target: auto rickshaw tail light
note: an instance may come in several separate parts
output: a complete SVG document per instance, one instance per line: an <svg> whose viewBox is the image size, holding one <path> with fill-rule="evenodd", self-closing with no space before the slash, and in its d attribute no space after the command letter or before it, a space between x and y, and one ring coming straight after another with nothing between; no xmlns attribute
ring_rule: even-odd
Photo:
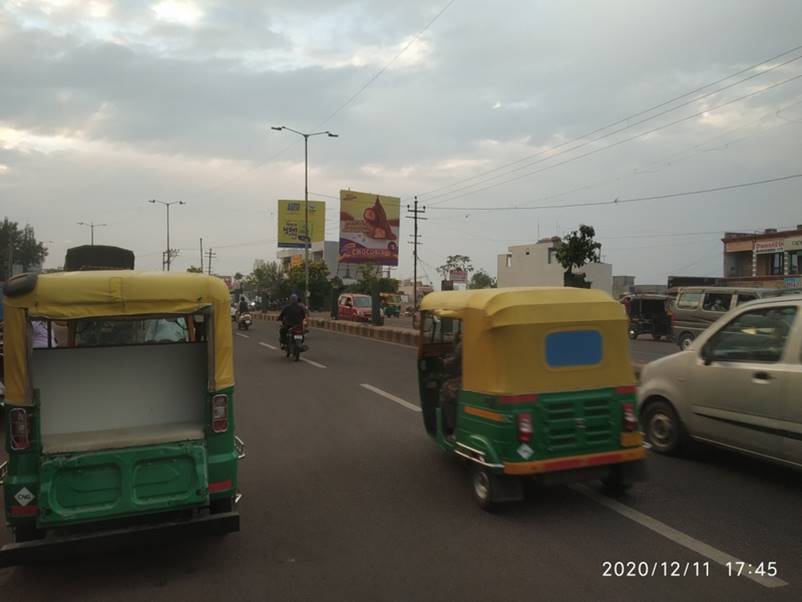
<svg viewBox="0 0 802 602"><path fill-rule="evenodd" d="M624 422L623 427L625 431L632 432L638 430L638 422L635 413L634 408L634 404L630 403L624 403L623 408Z"/></svg>
<svg viewBox="0 0 802 602"><path fill-rule="evenodd" d="M30 414L24 408L15 408L9 411L10 437L10 446L12 450L18 451L28 450L31 446L31 433L32 427Z"/></svg>
<svg viewBox="0 0 802 602"><path fill-rule="evenodd" d="M517 414L517 428L519 441L527 443L531 441L533 433L533 429L532 416L530 412L521 412Z"/></svg>
<svg viewBox="0 0 802 602"><path fill-rule="evenodd" d="M212 431L215 433L221 433L228 430L228 397L224 394L214 395L212 399Z"/></svg>

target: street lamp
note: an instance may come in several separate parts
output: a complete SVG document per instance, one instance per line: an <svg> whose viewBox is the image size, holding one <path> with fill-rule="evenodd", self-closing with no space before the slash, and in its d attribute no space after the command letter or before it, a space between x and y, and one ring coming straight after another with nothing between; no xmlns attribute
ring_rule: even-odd
<svg viewBox="0 0 802 602"><path fill-rule="evenodd" d="M108 224L96 224L92 222L87 223L85 222L78 222L78 225L86 226L90 227L90 242L91 246L94 246L94 229L97 227L104 227Z"/></svg>
<svg viewBox="0 0 802 602"><path fill-rule="evenodd" d="M187 204L183 201L176 201L168 202L152 199L147 202L154 204L157 203L164 205L166 208L167 241L166 267L167 271L170 271L171 261L170 234L170 206L174 204L183 205Z"/></svg>
<svg viewBox="0 0 802 602"><path fill-rule="evenodd" d="M331 138L337 138L338 134L333 133L329 131L324 131L308 133L301 132L285 126L271 126L272 130L279 131L286 130L301 136L304 138L305 150L305 191L304 195L305 205L305 222L304 235L305 263L305 280L304 303L308 308L309 302L309 254L310 242L308 218L308 139L313 136L326 135Z"/></svg>

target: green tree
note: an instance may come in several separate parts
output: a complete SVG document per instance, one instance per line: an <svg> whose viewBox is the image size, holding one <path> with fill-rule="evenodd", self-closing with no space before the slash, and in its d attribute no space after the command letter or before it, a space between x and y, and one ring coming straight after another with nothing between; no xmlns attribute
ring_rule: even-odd
<svg viewBox="0 0 802 602"><path fill-rule="evenodd" d="M563 238L556 250L556 258L565 270L564 277L564 285L584 288L588 287L583 274L577 275L573 273L574 268L580 269L588 263L595 263L600 261L600 255L601 243L595 241L595 228L583 224Z"/></svg>
<svg viewBox="0 0 802 602"><path fill-rule="evenodd" d="M274 261L257 261L253 271L245 278L245 287L249 290L254 290L259 295L271 300L284 298L289 295L289 287L284 276L281 271L279 263Z"/></svg>
<svg viewBox="0 0 802 602"><path fill-rule="evenodd" d="M309 263L309 288L310 292L309 305L309 310L318 310L325 309L330 305L331 283L328 278L328 268L325 263L321 261ZM289 286L289 292L298 294L302 299L303 295L305 282L305 273L303 263L302 265L294 267L288 273L286 281Z"/></svg>
<svg viewBox="0 0 802 602"><path fill-rule="evenodd" d="M203 273L202 269L193 265L191 265L186 271L190 273Z"/></svg>
<svg viewBox="0 0 802 602"><path fill-rule="evenodd" d="M373 290L374 284L378 283L379 292L393 293L398 292L400 284L399 280L391 278L382 277L377 274L377 269L374 265L368 264L363 264L358 267L357 272L357 282L347 288L349 292L365 294L372 294Z"/></svg>
<svg viewBox="0 0 802 602"><path fill-rule="evenodd" d="M24 271L40 266L48 255L48 251L44 244L36 240L33 227L27 224L21 231L16 222L12 222L6 217L0 225L0 276L6 279L10 278L12 266L19 263ZM8 265L9 255L11 249L12 265Z"/></svg>
<svg viewBox="0 0 802 602"><path fill-rule="evenodd" d="M451 271L460 270L469 274L474 271L471 261L469 256L456 254L456 255L448 256L445 263L436 269L438 270L443 280L448 280Z"/></svg>
<svg viewBox="0 0 802 602"><path fill-rule="evenodd" d="M497 288L496 279L487 274L484 270L481 269L473 274L468 285L468 289L474 289Z"/></svg>

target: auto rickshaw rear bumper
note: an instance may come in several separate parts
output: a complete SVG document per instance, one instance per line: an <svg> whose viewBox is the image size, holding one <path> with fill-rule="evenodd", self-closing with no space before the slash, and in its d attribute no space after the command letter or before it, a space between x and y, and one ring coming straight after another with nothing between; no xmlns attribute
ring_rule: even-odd
<svg viewBox="0 0 802 602"><path fill-rule="evenodd" d="M503 470L504 474L517 476L536 475L547 473L600 467L645 460L647 450L643 447L624 449L612 452L606 452L561 458L514 463L503 462Z"/></svg>
<svg viewBox="0 0 802 602"><path fill-rule="evenodd" d="M110 529L60 536L25 542L7 544L0 548L0 568L23 564L68 558L90 554L95 555L104 551L121 547L138 547L166 539L171 540L203 534L215 534L219 535L239 531L239 512L235 510L230 512L200 516L187 520L175 520L115 529Z"/></svg>

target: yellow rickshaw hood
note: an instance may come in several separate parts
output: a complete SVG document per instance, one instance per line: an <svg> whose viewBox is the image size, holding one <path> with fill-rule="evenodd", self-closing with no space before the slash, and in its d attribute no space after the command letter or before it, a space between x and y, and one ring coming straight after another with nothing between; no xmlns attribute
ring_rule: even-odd
<svg viewBox="0 0 802 602"><path fill-rule="evenodd" d="M34 318L65 320L106 317L186 314L209 308L213 310L214 338L214 374L210 376L210 389L218 390L233 386L233 351L230 315L230 293L222 279L201 274L160 272L139 272L128 270L110 270L106 271L83 271L48 274L38 276L35 288L28 293L13 297L4 297L4 347L6 399L10 404L28 405L32 402L28 373L27 319Z"/></svg>

